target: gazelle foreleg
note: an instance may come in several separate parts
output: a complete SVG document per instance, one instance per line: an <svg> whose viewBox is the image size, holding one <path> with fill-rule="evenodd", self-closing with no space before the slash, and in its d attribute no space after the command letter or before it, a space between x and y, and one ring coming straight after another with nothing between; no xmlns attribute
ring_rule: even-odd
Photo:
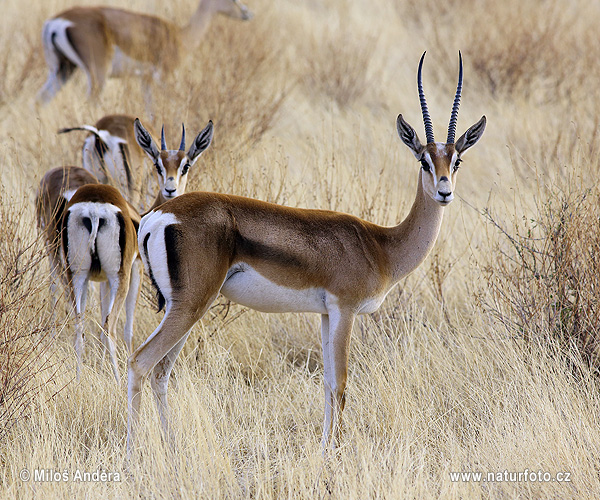
<svg viewBox="0 0 600 500"><path fill-rule="evenodd" d="M325 449L330 443L334 449L341 443L341 417L345 404L345 391L347 380L348 357L350 337L355 318L355 314L351 311L341 310L333 307L327 315L322 315L322 342L324 366L325 406L325 415L322 444Z"/></svg>

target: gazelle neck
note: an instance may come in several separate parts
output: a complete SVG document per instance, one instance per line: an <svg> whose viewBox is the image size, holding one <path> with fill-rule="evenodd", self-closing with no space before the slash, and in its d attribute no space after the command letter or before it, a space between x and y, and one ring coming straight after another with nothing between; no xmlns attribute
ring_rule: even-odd
<svg viewBox="0 0 600 500"><path fill-rule="evenodd" d="M192 50L198 47L209 25L212 18L215 14L210 5L210 1L206 0L200 0L198 7L190 19L189 23L181 29L181 40L184 50Z"/></svg>
<svg viewBox="0 0 600 500"><path fill-rule="evenodd" d="M155 209L167 201L163 195L162 192L162 188L158 193L153 203L150 208L147 209L146 213L147 213Z"/></svg>
<svg viewBox="0 0 600 500"><path fill-rule="evenodd" d="M422 181L423 172L420 168L419 173L416 197L408 215L401 223L394 227L386 228L386 239L384 245L392 270L393 282L395 283L410 273L422 263L433 247L440 231L444 208L424 192Z"/></svg>

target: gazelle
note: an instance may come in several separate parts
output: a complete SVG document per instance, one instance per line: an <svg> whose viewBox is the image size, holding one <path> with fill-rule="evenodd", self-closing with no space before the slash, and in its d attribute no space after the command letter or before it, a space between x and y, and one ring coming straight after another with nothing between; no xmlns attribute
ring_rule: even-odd
<svg viewBox="0 0 600 500"><path fill-rule="evenodd" d="M42 37L45 57L49 72L47 80L37 97L45 104L51 100L72 75L77 67L87 75L89 97L97 97L102 90L107 76L118 77L129 75L140 75L146 79L153 78L160 80L162 75L169 75L180 62L184 51L191 53L197 49L212 18L219 13L235 19L248 20L253 14L238 0L200 0L199 5L187 25L181 28L168 21L155 16L109 7L76 7L69 9L46 21L43 26Z"/></svg>
<svg viewBox="0 0 600 500"><path fill-rule="evenodd" d="M145 164L147 160L146 152L136 143L134 129L134 117L116 114L104 116L93 125L84 125L58 130L59 134L75 131L86 131L90 133L84 142L82 150L82 159L83 167L97 177L101 183L116 186L129 202L139 208L143 197L145 202L148 194L154 190L147 182Z"/></svg>
<svg viewBox="0 0 600 500"><path fill-rule="evenodd" d="M138 243L143 261L159 296L159 306L166 305L165 315L157 328L131 355L128 362L128 453L132 451L141 400L142 383L151 373L151 384L165 433L169 437L167 394L168 382L173 365L193 326L205 313L219 293L237 303L263 312L314 312L322 315L321 331L324 367L325 413L322 445L339 444L339 423L344 406L350 336L356 315L375 312L393 286L420 265L433 247L440 229L444 207L452 201L457 172L464 152L475 144L484 132L486 121L484 116L455 142L455 130L462 85L462 57L458 84L446 143L434 143L433 129L422 88L423 53L418 67L418 87L428 143L422 145L414 129L399 115L397 119L397 133L420 163L415 201L407 217L395 227L383 227L344 213L329 211L292 208L238 196L204 192L187 193L146 214L140 224Z"/></svg>
<svg viewBox="0 0 600 500"><path fill-rule="evenodd" d="M66 207L61 226L63 251L67 279L71 286L70 290L76 313L75 338L75 347L77 358L77 377L79 381L83 347L84 315L89 280L108 284L101 287L102 323L103 329L102 340L109 352L115 380L119 383L119 376L114 339L117 319L123 304L127 302L127 323L125 329L125 340L130 353L132 337L133 315L138 296L141 279L141 267L135 265L138 254L136 226L129 216L129 207L126 201L115 187L101 184L88 184L81 187L74 193Z"/></svg>
<svg viewBox="0 0 600 500"><path fill-rule="evenodd" d="M77 190L87 184L94 184L101 192L105 191L96 178L85 169L78 167L58 167L47 172L42 179L36 199L36 209L38 226L43 234L50 262L52 277L51 292L56 305L56 286L59 274L62 278L72 301L77 310L76 294L62 260L60 250L63 231L63 220L66 214L68 204ZM187 155L179 151L167 151L163 132L161 140L163 147L156 161L159 165L158 178L160 189L152 206L158 206L166 200L163 190L170 199L184 192L188 168L210 144L213 134L212 121L196 138L192 147ZM133 317L143 270L139 259L135 259L131 267L130 291L126 299L126 318L124 337L128 352L132 353ZM102 325L107 327L109 297L105 282L101 282ZM78 378L79 374L83 338L81 317L76 327L76 347L78 362ZM136 231L141 217L129 203L125 202L126 211L122 211L123 216L131 220ZM136 118L135 123L136 130L144 144L153 143L151 136ZM116 360L112 353L109 340L103 337L104 344L108 346L114 371L116 369ZM78 304L81 314L85 308L85 296L82 304ZM185 130L182 136L181 147L185 148ZM72 248L77 244L71 241ZM115 248L120 246L114 241ZM187 160L182 164L183 159Z"/></svg>

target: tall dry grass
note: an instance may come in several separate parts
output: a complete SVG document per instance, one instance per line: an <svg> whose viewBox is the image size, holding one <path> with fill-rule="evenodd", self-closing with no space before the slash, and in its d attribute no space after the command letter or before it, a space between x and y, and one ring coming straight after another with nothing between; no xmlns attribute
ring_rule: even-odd
<svg viewBox="0 0 600 500"><path fill-rule="evenodd" d="M597 498L600 492L597 358L597 303L598 165L597 128L600 106L593 92L600 49L595 42L598 8L583 1L551 0L541 7L533 3L456 0L444 3L397 0L308 2L247 0L256 16L249 24L220 19L211 26L205 43L164 86L156 85L152 109L145 109L140 83L134 79L109 81L99 103L85 100L85 79L76 76L48 107L36 108L31 102L46 77L38 36L44 18L73 4L64 0L36 2L26 11L16 0L6 0L0 26L0 134L1 225L0 239L1 297L0 401L0 496L8 498L108 498ZM182 120L191 136L213 118L215 141L191 172L190 188L236 193L291 205L343 210L382 224L395 224L407 213L414 195L418 163L397 138L393 122L400 111L423 137L416 88L416 64L423 49L428 51L424 71L425 87L438 141L445 132L456 82L457 50L465 57L465 85L458 127L459 134L485 113L489 124L481 142L466 154L459 176L456 201L447 209L438 244L426 263L391 292L378 313L360 318L353 332L343 446L324 457L319 444L324 409L318 317L298 314L265 315L221 301L193 331L176 365L170 390L176 452L165 447L149 387L144 390L139 456L130 464L125 463L126 407L125 349L120 341L121 387L116 387L95 338L97 307L92 301L81 383L75 383L72 332L60 301L53 321L46 263L34 230L33 196L42 174L52 166L80 163L80 136L55 136L57 128L92 122L113 111L134 114L158 128L165 122L169 144L177 139ZM452 482L450 472L570 472L570 482ZM57 472L118 472L119 482L23 481L21 470ZM133 343L139 345L161 321L147 292L138 305ZM195 6L193 0L166 5L131 0L130 8L148 10L181 22ZM60 332L55 341L45 343L53 327Z"/></svg>

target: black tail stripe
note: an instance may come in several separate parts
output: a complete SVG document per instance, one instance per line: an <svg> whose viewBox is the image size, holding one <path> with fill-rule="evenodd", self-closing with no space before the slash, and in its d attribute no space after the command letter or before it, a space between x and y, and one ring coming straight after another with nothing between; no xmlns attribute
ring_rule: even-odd
<svg viewBox="0 0 600 500"><path fill-rule="evenodd" d="M61 225L60 229L62 234L62 240L63 250L66 262L68 267L68 264L68 222L70 215L70 211L66 211L63 218L62 217Z"/></svg>
<svg viewBox="0 0 600 500"><path fill-rule="evenodd" d="M120 267L123 268L123 262L126 242L125 223L124 217L121 212L117 212L117 218L119 226L119 247L121 258L120 263Z"/></svg>
<svg viewBox="0 0 600 500"><path fill-rule="evenodd" d="M131 192L134 188L132 174L128 159L129 153L127 144L120 143L119 148L122 159L127 181L128 190Z"/></svg>
<svg viewBox="0 0 600 500"><path fill-rule="evenodd" d="M181 232L177 226L178 225L170 225L165 227L164 234L167 258L167 264L172 288L177 288L180 280L180 250Z"/></svg>
<svg viewBox="0 0 600 500"><path fill-rule="evenodd" d="M162 310L165 304L165 299L156 282L153 274L148 255L147 244L148 240L150 236L149 232L145 237L143 243L143 249L147 264L148 269L148 273L152 284L155 289L157 294L158 306L158 313Z"/></svg>

